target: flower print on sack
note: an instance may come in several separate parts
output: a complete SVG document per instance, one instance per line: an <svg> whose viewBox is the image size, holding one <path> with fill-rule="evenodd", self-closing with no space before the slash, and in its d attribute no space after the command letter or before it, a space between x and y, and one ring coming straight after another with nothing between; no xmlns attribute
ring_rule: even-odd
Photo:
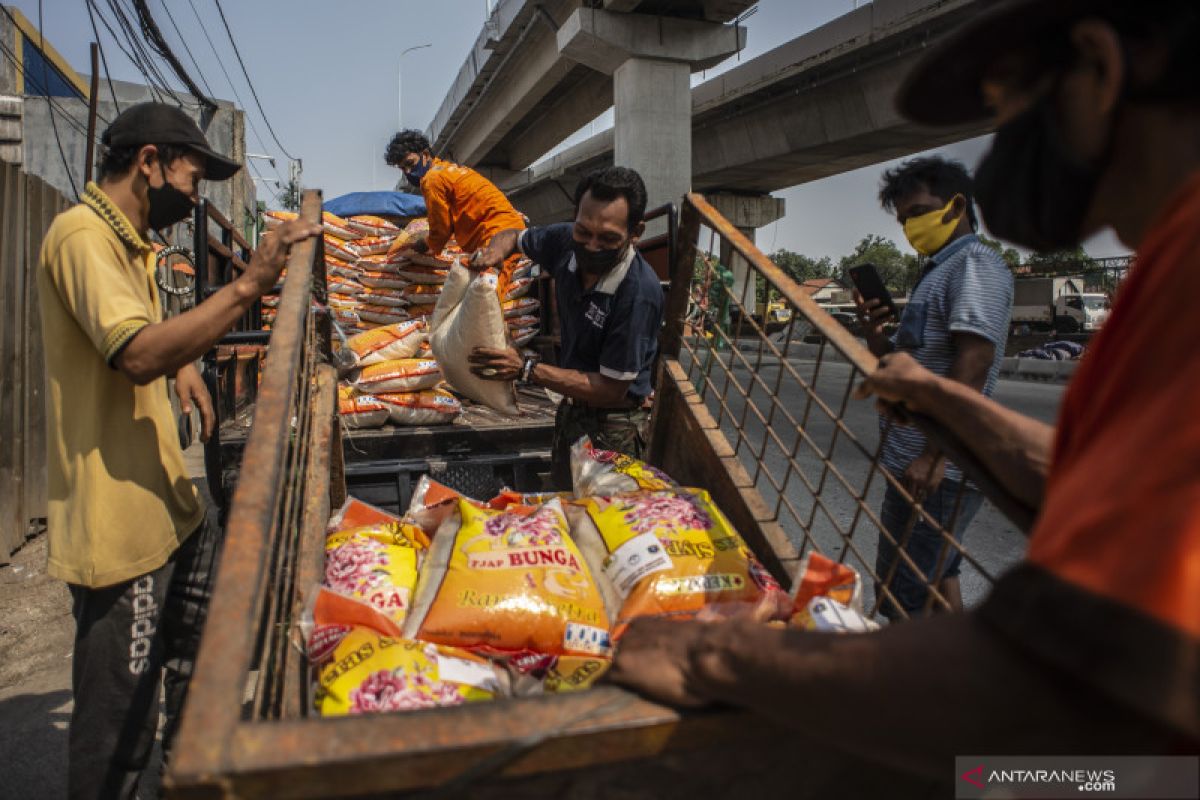
<svg viewBox="0 0 1200 800"><path fill-rule="evenodd" d="M706 530L712 527L712 520L692 495L660 492L632 496L625 504L624 519L631 529L639 534L652 533L664 528L671 529L693 529Z"/></svg>
<svg viewBox="0 0 1200 800"><path fill-rule="evenodd" d="M387 576L386 569L389 565L387 548L383 543L364 537L355 537L328 552L326 564L326 585L333 590L348 594L362 593L374 588L384 581Z"/></svg>

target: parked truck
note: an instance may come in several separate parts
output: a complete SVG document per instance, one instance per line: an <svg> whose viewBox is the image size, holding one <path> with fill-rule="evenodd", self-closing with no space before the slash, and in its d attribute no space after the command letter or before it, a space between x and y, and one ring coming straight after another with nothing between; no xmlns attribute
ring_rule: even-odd
<svg viewBox="0 0 1200 800"><path fill-rule="evenodd" d="M1023 329L1040 332L1053 330L1059 333L1093 332L1099 330L1108 314L1109 301L1105 294L1085 292L1083 278L1074 277L1059 277L1019 278L1015 281L1012 320L1014 333Z"/></svg>

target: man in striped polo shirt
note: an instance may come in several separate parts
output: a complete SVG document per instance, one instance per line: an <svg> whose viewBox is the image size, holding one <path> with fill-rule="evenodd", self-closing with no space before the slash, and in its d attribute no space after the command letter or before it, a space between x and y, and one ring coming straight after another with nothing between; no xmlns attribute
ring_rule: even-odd
<svg viewBox="0 0 1200 800"><path fill-rule="evenodd" d="M894 320L878 300L865 302L857 295L860 319L869 348L877 357L896 350L907 352L930 371L991 395L996 385L1011 318L1013 283L1011 271L997 252L979 240L970 176L962 164L935 156L910 160L883 175L879 202L900 221L911 246L928 259L892 338L884 335L883 325ZM897 604L909 615L921 612L928 604L931 585L957 610L962 609L958 575L962 554L947 545L939 533L923 518L912 519L915 513L894 486L887 485L880 518L895 541L902 544L921 575L897 555L897 547L883 535L879 540L876 570L893 594L881 604L881 613L893 620L901 616ZM983 502L981 494L969 481L964 487L961 469L946 460L917 428L895 424L881 416L881 432L885 439L880 461L946 530L952 529L958 541Z"/></svg>

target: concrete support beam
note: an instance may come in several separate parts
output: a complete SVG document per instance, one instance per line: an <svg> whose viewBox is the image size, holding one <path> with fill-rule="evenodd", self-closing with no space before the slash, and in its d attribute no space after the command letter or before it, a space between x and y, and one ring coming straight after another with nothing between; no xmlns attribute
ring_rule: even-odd
<svg viewBox="0 0 1200 800"><path fill-rule="evenodd" d="M729 26L703 21L634 14L617 13L596 9L576 9L557 32L558 49L562 55L606 74L612 74L629 59L638 58L683 62L694 72L712 67L745 47L746 29L742 26Z"/></svg>
<svg viewBox="0 0 1200 800"><path fill-rule="evenodd" d="M710 193L705 197L713 207L742 232L751 242L755 242L756 230L780 219L785 215L786 200L766 195L743 195L724 193ZM754 273L748 262L739 255L727 241L721 241L720 261L734 273L732 293L748 311L754 312L756 299Z"/></svg>
<svg viewBox="0 0 1200 800"><path fill-rule="evenodd" d="M689 67L685 63L632 57L618 69L614 77L615 112L614 163L638 171L647 187L649 209L667 202L677 201L690 190L692 157L691 142L691 112Z"/></svg>

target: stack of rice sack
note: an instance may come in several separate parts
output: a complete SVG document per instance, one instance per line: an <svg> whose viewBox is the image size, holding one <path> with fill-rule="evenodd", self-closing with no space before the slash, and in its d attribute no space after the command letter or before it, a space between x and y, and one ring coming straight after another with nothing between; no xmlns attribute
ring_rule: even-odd
<svg viewBox="0 0 1200 800"><path fill-rule="evenodd" d="M341 420L348 429L377 428L389 422L399 425L433 425L450 423L461 414L461 403L454 395L440 387L443 377L438 363L427 355L420 355L427 344L427 325L424 319L413 319L382 326L350 337L345 344L353 355L358 368L354 380L339 385L339 408Z"/></svg>
<svg viewBox="0 0 1200 800"><path fill-rule="evenodd" d="M615 644L632 619L649 615L685 620L741 612L784 621L791 617L791 602L704 490L685 488L641 461L593 448L585 439L575 448L575 493L528 494L506 491L486 502L476 501L423 477L403 518L388 519L390 540L375 529L379 512L353 500L331 523L326 576L316 633L309 634L309 649L318 668L318 710L327 714L458 704L466 701L586 689L608 669ZM386 547L409 548L391 556ZM342 554L347 542L357 549ZM415 578L409 565L419 563Z"/></svg>

